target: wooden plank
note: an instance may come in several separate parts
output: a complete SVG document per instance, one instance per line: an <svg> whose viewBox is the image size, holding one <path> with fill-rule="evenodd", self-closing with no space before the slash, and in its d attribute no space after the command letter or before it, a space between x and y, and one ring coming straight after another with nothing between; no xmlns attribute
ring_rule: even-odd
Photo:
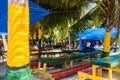
<svg viewBox="0 0 120 80"><path fill-rule="evenodd" d="M91 64L89 63L82 65L68 69L64 70L51 73L53 78L57 78L68 75L76 73L81 70L91 67Z"/></svg>
<svg viewBox="0 0 120 80"><path fill-rule="evenodd" d="M87 74L83 72L80 72L79 70L78 75L78 80L82 80L82 78L86 78L94 80L107 80L107 79L100 77L88 74Z"/></svg>

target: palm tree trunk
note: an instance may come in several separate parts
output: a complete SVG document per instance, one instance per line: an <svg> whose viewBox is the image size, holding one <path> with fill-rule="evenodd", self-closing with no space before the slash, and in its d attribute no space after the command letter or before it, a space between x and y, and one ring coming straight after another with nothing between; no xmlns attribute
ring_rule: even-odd
<svg viewBox="0 0 120 80"><path fill-rule="evenodd" d="M109 56L110 48L111 36L111 20L109 16L105 22L106 22L106 32L104 40L104 44L103 55L101 56L105 57Z"/></svg>
<svg viewBox="0 0 120 80"><path fill-rule="evenodd" d="M8 36L9 34L8 39L8 46L7 63L7 68L5 80L32 80L31 71L30 72L29 61L29 40L28 42L29 38L29 13L28 0L7 0L9 1L8 6Z"/></svg>
<svg viewBox="0 0 120 80"><path fill-rule="evenodd" d="M108 13L109 14L107 18L106 26L107 30L106 28L106 34L104 42L104 52L103 56L109 56L110 48L110 42L111 38L110 33L112 26L119 23L119 4L118 0L115 0L115 12L111 13L112 14Z"/></svg>
<svg viewBox="0 0 120 80"><path fill-rule="evenodd" d="M41 52L41 46L42 48L41 44L41 40L42 34L41 27L38 31L38 41L39 53ZM41 55L39 55L39 58L41 58Z"/></svg>
<svg viewBox="0 0 120 80"><path fill-rule="evenodd" d="M110 48L110 43L111 39L110 36L111 32L110 31L106 31L106 33L104 41L104 47L103 51L104 49L103 53L103 57L109 56Z"/></svg>
<svg viewBox="0 0 120 80"><path fill-rule="evenodd" d="M38 39L39 43L39 50L41 47L41 41L42 35L42 31L43 30L39 29L38 33L38 37L39 41Z"/></svg>

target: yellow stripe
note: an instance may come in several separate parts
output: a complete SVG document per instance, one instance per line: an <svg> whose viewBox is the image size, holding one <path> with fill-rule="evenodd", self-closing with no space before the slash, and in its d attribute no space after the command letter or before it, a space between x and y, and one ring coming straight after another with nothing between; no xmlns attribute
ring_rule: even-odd
<svg viewBox="0 0 120 80"><path fill-rule="evenodd" d="M29 10L28 6L24 6L17 4L9 4L8 7L8 36L9 34L8 39L8 50L7 61L7 65L11 67L19 67L29 63L29 44L28 40L29 36Z"/></svg>

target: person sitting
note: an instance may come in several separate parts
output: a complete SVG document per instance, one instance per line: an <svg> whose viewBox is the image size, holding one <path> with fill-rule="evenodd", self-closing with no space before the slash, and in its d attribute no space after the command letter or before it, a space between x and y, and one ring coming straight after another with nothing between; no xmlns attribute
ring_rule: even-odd
<svg viewBox="0 0 120 80"><path fill-rule="evenodd" d="M34 43L32 47L31 45L31 50L39 50L37 43Z"/></svg>
<svg viewBox="0 0 120 80"><path fill-rule="evenodd" d="M110 50L113 50L113 52L117 52L118 46L117 47L117 42L114 42L112 45Z"/></svg>
<svg viewBox="0 0 120 80"><path fill-rule="evenodd" d="M97 41L94 47L94 48L98 50L102 50L103 48L103 44Z"/></svg>
<svg viewBox="0 0 120 80"><path fill-rule="evenodd" d="M64 50L68 50L69 48L69 46L66 42L62 49Z"/></svg>
<svg viewBox="0 0 120 80"><path fill-rule="evenodd" d="M3 59L4 62L3 50L4 51L2 46L0 46L0 59Z"/></svg>
<svg viewBox="0 0 120 80"><path fill-rule="evenodd" d="M89 42L88 41L85 49L86 50L93 50L91 51L95 50L94 47L91 47L91 43Z"/></svg>

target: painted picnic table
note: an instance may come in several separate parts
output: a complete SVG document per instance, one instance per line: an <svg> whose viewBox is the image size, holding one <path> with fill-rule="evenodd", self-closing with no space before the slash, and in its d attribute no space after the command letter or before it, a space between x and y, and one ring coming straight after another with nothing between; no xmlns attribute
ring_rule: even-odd
<svg viewBox="0 0 120 80"><path fill-rule="evenodd" d="M85 68L81 65L78 67L73 67L73 61L77 59L80 60L82 60L82 65L83 64L85 64L83 61L85 61L85 56L86 58L94 56L101 53L103 51L98 50L90 51L85 52L87 51L75 50L68 50L70 51L66 50L64 51L59 52L61 53L57 52L47 52L44 54L56 54L67 53L68 55L67 56L57 57L43 57L38 59L38 67L39 65L38 69L38 73L42 75L43 75L42 78L42 80L44 80L44 77L45 75L51 77L51 80L53 80L56 78L52 76L54 75L53 74L46 72L47 64L52 63L58 64L59 63L64 63L63 66L64 66L64 70L63 70L59 72L55 72L55 76L56 74L58 78L59 75L59 77L65 75L69 74L73 72L75 73L80 70ZM39 69L41 65L42 63L43 65L43 70L42 71L40 70ZM70 55L73 54L75 52L79 52L78 53L74 55ZM89 65L88 65L90 68L90 62L88 59L87 62L89 62ZM68 61L69 64L67 64ZM87 65L88 64L84 65L87 66Z"/></svg>
<svg viewBox="0 0 120 80"><path fill-rule="evenodd" d="M96 79L103 80L112 80L112 71L120 72L120 69L118 68L120 64L120 55L113 55L115 56L111 56L98 59L92 61L92 75L87 74L82 72L78 72L79 80L82 80L83 77L88 78L94 80L98 80ZM108 70L108 79L104 78L102 78L102 71L103 69ZM96 71L97 73L96 69L98 65L99 66L102 67L98 69L98 76L96 76Z"/></svg>

